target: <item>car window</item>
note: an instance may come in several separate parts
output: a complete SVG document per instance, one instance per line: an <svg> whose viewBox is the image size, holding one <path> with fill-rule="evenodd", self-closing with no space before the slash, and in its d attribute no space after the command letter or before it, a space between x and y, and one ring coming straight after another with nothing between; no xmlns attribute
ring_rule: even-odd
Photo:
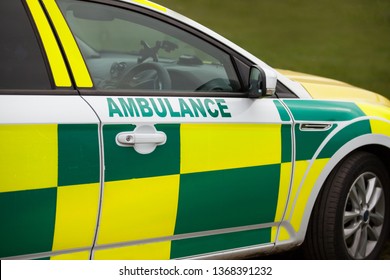
<svg viewBox="0 0 390 280"><path fill-rule="evenodd" d="M181 29L147 15L138 12L96 3L59 0L59 5L74 35L88 67L96 89L113 90L162 90L199 92L218 91L231 92L240 90L240 85L230 56L226 53L205 41Z"/></svg>
<svg viewBox="0 0 390 280"><path fill-rule="evenodd" d="M30 21L21 1L0 1L0 89L51 89L51 84L42 53Z"/></svg>

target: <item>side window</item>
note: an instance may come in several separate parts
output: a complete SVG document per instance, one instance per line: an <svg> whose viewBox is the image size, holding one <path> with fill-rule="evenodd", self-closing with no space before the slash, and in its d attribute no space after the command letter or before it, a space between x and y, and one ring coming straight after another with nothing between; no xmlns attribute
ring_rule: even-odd
<svg viewBox="0 0 390 280"><path fill-rule="evenodd" d="M230 57L228 54L201 39L178 28L143 14L123 9L100 4L65 0L59 0L59 5L78 43L92 77L96 89L113 90L161 90L199 92L218 91L231 92L240 90L240 85Z"/></svg>
<svg viewBox="0 0 390 280"><path fill-rule="evenodd" d="M22 2L23 1L0 1L0 89L50 89L51 85L50 81L42 53L30 21Z"/></svg>

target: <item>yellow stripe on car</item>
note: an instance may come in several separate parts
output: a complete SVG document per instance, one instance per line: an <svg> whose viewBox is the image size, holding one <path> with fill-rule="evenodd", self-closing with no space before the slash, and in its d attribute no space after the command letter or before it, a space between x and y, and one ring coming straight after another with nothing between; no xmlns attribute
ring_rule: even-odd
<svg viewBox="0 0 390 280"><path fill-rule="evenodd" d="M97 250L94 255L94 260L170 260L170 255L171 241L166 241L164 242L136 245L128 247L123 247L104 250Z"/></svg>
<svg viewBox="0 0 390 280"><path fill-rule="evenodd" d="M323 159L318 159L314 161L314 162L305 173L306 176L300 177L304 179L299 183L299 187L296 193L292 198L293 204L294 210L291 219L291 223L295 231L297 232L299 231L303 216L306 209L307 202L311 194L312 190L315 185L317 179L328 162L330 160L327 158Z"/></svg>
<svg viewBox="0 0 390 280"><path fill-rule="evenodd" d="M357 104L364 113L368 116L378 116L378 118L371 118L370 120L370 124L372 133L378 134L382 134L388 136L390 136L390 113L388 107L384 106L378 106L377 104L365 103L359 103Z"/></svg>
<svg viewBox="0 0 390 280"><path fill-rule="evenodd" d="M281 144L280 125L232 124L182 124L181 129L181 174L218 170L275 164L280 164L281 160ZM258 125L258 130L253 127Z"/></svg>
<svg viewBox="0 0 390 280"><path fill-rule="evenodd" d="M160 237L173 236L175 226L178 202L179 190L179 175L169 175L165 176L152 177L119 181L106 182L103 202L99 236L98 237L98 245L141 240ZM96 254L96 258L108 258L114 253L109 250L105 250ZM130 247L127 249L112 249L118 250L128 257L133 250L137 251L136 255L141 251ZM164 246L160 249L165 259L169 257L169 246ZM146 258L146 252L142 255Z"/></svg>
<svg viewBox="0 0 390 280"><path fill-rule="evenodd" d="M307 169L309 165L309 161L307 160L303 160L299 161L296 161L294 165L294 171L293 182L292 182L290 198L288 203L285 216L287 220L289 218L293 209L294 198L297 194L301 181L304 176L305 172Z"/></svg>
<svg viewBox="0 0 390 280"><path fill-rule="evenodd" d="M167 9L164 7L160 5L150 1L144 0L132 0L136 3L138 3L145 6L158 10L165 13L166 11L167 13Z"/></svg>
<svg viewBox="0 0 390 280"><path fill-rule="evenodd" d="M390 137L390 121L379 120L375 119L371 119L370 122L371 130L372 128L372 133L381 134L385 135Z"/></svg>
<svg viewBox="0 0 390 280"><path fill-rule="evenodd" d="M42 0L52 20L57 32L60 39L64 47L65 52L74 76L75 81L77 86L85 88L91 88L93 85L91 78L83 58L75 40L62 14L54 0Z"/></svg>
<svg viewBox="0 0 390 280"><path fill-rule="evenodd" d="M64 61L61 52L57 43L54 35L43 11L38 1L39 0L27 0L27 3L32 15L40 35L48 60L53 76L55 85L58 87L69 87L72 85L65 62Z"/></svg>
<svg viewBox="0 0 390 280"><path fill-rule="evenodd" d="M281 222L283 218L283 214L284 214L290 187L291 175L292 169L292 165L291 161L286 163L282 163L281 166L280 182L279 186L278 199L276 212L274 221L277 222ZM271 242L275 242L277 233L277 227L272 227L271 232Z"/></svg>
<svg viewBox="0 0 390 280"><path fill-rule="evenodd" d="M290 239L291 237L287 229L282 225L281 225L279 229L278 241L286 241Z"/></svg>
<svg viewBox="0 0 390 280"><path fill-rule="evenodd" d="M75 248L91 247L95 232L97 220L99 194L100 188L100 183L93 183L91 184L78 185L70 186L58 187L57 192L56 217L55 222L55 228L53 244L53 251Z"/></svg>
<svg viewBox="0 0 390 280"><path fill-rule="evenodd" d="M57 186L58 164L57 131L57 125L0 125L0 147L7 147L3 149L0 158L0 168L3 174L0 178L0 192L20 191L23 190L48 188Z"/></svg>

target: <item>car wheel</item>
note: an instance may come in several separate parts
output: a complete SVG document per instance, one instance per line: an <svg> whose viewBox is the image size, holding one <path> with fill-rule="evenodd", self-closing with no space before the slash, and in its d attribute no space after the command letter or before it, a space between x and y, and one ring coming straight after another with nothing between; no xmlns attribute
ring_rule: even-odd
<svg viewBox="0 0 390 280"><path fill-rule="evenodd" d="M375 155L365 152L356 152L340 163L330 175L318 197L311 216L305 241L303 246L305 257L317 259L374 259L378 257L388 234L389 227L390 201L390 181L388 172L383 164Z"/></svg>

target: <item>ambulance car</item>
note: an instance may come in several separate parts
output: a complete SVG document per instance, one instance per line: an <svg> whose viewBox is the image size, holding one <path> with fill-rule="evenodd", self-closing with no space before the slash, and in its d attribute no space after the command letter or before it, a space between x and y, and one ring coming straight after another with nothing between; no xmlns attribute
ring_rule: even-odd
<svg viewBox="0 0 390 280"><path fill-rule="evenodd" d="M319 259L376 259L388 237L390 219L390 101L380 95L334 80L288 71L276 70L231 42L203 26L158 4L143 0L126 1L102 0L3 0L0 7L0 259L148 260L153 259L229 259L271 254L302 247L305 257Z"/></svg>

